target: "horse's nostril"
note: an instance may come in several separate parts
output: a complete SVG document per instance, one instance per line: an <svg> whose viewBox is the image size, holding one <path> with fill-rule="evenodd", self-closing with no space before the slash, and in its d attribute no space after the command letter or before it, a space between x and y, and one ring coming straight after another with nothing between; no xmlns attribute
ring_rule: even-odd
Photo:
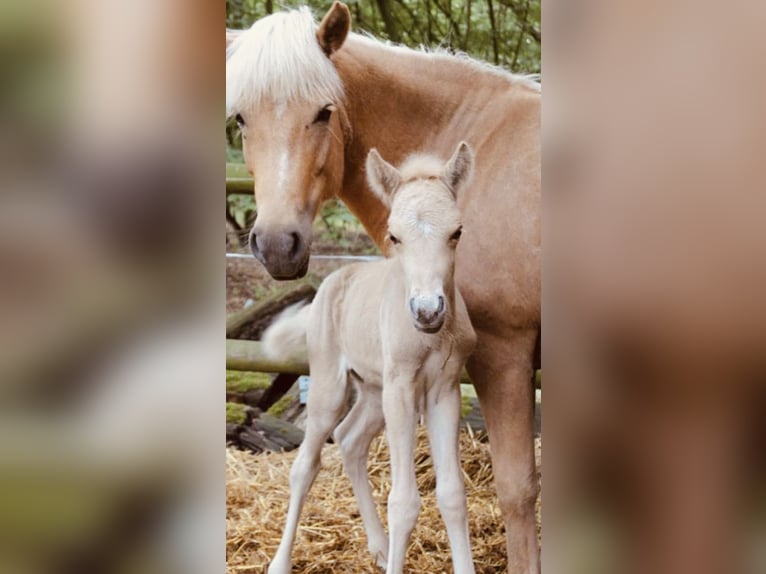
<svg viewBox="0 0 766 574"><path fill-rule="evenodd" d="M438 305L437 314L441 314L444 310L444 304L445 306L444 298L443 296L439 296L438 301Z"/></svg>
<svg viewBox="0 0 766 574"><path fill-rule="evenodd" d="M301 250L302 241L300 235L295 232L291 232L292 245L289 252L290 259L295 259L299 254Z"/></svg>

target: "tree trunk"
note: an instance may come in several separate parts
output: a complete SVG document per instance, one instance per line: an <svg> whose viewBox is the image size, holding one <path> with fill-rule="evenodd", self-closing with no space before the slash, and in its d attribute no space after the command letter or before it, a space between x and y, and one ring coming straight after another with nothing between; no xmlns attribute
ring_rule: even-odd
<svg viewBox="0 0 766 574"><path fill-rule="evenodd" d="M378 7L379 7L384 24L386 34L391 41L396 43L400 42L400 35L394 21L389 2L389 0L377 0Z"/></svg>
<svg viewBox="0 0 766 574"><path fill-rule="evenodd" d="M499 66L499 51L497 33L495 18L494 8L492 0L487 0L488 11L491 28L491 35L494 59L494 63Z"/></svg>

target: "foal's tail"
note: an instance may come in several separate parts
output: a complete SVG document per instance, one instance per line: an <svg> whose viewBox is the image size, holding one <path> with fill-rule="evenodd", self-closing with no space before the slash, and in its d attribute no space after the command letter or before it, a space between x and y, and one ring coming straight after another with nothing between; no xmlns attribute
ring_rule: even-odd
<svg viewBox="0 0 766 574"><path fill-rule="evenodd" d="M262 336L262 343L265 355L274 360L288 360L297 358L306 352L307 331L311 304L299 303L288 308L279 315L265 331Z"/></svg>

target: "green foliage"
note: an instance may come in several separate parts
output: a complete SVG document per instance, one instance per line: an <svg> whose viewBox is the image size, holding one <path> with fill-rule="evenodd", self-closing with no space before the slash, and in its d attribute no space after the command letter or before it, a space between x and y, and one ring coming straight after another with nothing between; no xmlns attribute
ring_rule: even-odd
<svg viewBox="0 0 766 574"><path fill-rule="evenodd" d="M226 155L226 159L227 163L231 163L244 164L244 157L241 149L237 149L232 147L231 145L227 145Z"/></svg>
<svg viewBox="0 0 766 574"><path fill-rule="evenodd" d="M246 406L238 403L234 403L226 402L226 419L227 423L242 424L245 420L246 417L245 412Z"/></svg>
<svg viewBox="0 0 766 574"><path fill-rule="evenodd" d="M267 413L272 416L279 418L283 414L293 401L294 397L288 394L283 396L268 409Z"/></svg>
<svg viewBox="0 0 766 574"><path fill-rule="evenodd" d="M233 216L239 226L244 229L250 229L256 212L255 200L253 195L234 194L227 196L227 205L229 213Z"/></svg>
<svg viewBox="0 0 766 574"><path fill-rule="evenodd" d="M269 387L271 383L270 377L266 374L253 372L226 370L226 390L230 392L245 392L252 389L265 389Z"/></svg>
<svg viewBox="0 0 766 574"><path fill-rule="evenodd" d="M327 232L331 239L339 241L343 238L350 232L363 232L363 228L359 222L338 199L333 199L326 202L322 208L320 214L321 219L326 227Z"/></svg>

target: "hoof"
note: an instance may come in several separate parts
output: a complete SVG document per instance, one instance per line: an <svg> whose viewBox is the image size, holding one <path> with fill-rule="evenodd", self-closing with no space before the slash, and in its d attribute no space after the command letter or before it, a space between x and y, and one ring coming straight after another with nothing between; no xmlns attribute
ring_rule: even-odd
<svg viewBox="0 0 766 574"><path fill-rule="evenodd" d="M376 565L382 570L385 571L387 568L387 559L386 552L376 552L373 553Z"/></svg>
<svg viewBox="0 0 766 574"><path fill-rule="evenodd" d="M267 570L267 574L291 574L291 564L283 564L272 562L269 566Z"/></svg>

